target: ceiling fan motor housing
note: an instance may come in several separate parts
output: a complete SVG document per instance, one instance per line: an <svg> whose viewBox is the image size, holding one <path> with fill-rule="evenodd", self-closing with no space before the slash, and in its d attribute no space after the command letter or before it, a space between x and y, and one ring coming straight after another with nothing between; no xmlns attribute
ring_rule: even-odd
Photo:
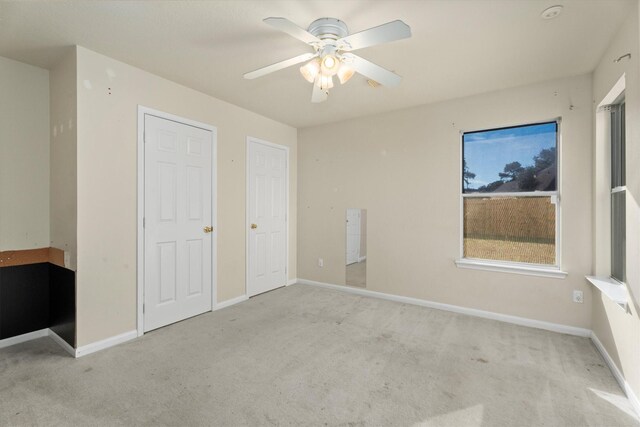
<svg viewBox="0 0 640 427"><path fill-rule="evenodd" d="M307 31L322 40L337 40L346 36L349 35L348 29L346 25L343 21L333 18L321 18L312 22Z"/></svg>

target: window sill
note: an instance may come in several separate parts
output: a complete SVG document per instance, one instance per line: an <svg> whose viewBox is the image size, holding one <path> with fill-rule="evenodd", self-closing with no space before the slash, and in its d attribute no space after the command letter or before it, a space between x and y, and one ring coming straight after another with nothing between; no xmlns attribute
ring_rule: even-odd
<svg viewBox="0 0 640 427"><path fill-rule="evenodd" d="M567 276L567 272L562 271L558 268L554 267L540 267L521 264L511 264L478 260L464 259L460 259L455 261L458 268L474 269L479 270L508 273L563 279Z"/></svg>
<svg viewBox="0 0 640 427"><path fill-rule="evenodd" d="M590 283L601 291L601 293L608 297L610 300L619 305L626 310L628 298L627 290L625 285L609 277L584 276Z"/></svg>

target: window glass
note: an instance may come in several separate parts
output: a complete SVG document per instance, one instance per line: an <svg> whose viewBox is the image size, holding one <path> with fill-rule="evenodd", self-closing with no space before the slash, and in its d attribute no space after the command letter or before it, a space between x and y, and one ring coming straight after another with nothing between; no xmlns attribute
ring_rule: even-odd
<svg viewBox="0 0 640 427"><path fill-rule="evenodd" d="M611 175L611 188L621 187L626 185L625 180L625 103L622 104L611 106Z"/></svg>
<svg viewBox="0 0 640 427"><path fill-rule="evenodd" d="M625 254L626 238L625 203L626 191L620 191L612 194L611 213L612 217L611 260L611 276L621 282L625 282Z"/></svg>
<svg viewBox="0 0 640 427"><path fill-rule="evenodd" d="M464 199L464 225L463 254L465 258L472 258L526 263L555 265L556 252L556 207L550 195L546 197L476 197Z"/></svg>
<svg viewBox="0 0 640 427"><path fill-rule="evenodd" d="M621 282L625 282L626 266L626 190L625 165L626 161L625 148L625 136L626 132L625 111L625 103L623 103L611 106L611 277Z"/></svg>
<svg viewBox="0 0 640 427"><path fill-rule="evenodd" d="M466 133L463 136L463 193L507 193L557 190L557 122L545 123Z"/></svg>
<svg viewBox="0 0 640 427"><path fill-rule="evenodd" d="M557 191L558 163L557 155L558 145L558 125L556 121L543 123L464 133L462 138L463 146L462 196L463 200L463 258L557 266L557 241L558 195Z"/></svg>

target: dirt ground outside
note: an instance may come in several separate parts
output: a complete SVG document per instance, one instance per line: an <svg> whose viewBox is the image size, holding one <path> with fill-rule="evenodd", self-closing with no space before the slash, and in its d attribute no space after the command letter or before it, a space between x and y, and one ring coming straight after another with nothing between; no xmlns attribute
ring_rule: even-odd
<svg viewBox="0 0 640 427"><path fill-rule="evenodd" d="M473 258L529 263L555 265L555 244L543 243L533 243L517 241L486 239L482 239L464 238L464 258Z"/></svg>

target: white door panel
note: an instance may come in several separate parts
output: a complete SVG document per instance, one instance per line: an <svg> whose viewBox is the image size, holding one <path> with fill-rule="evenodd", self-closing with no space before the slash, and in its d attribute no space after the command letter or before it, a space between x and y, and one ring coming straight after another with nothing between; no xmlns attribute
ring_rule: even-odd
<svg viewBox="0 0 640 427"><path fill-rule="evenodd" d="M286 285L286 273L287 205L286 194L287 172L286 168L287 160L287 153L285 149L271 146L255 141L249 141L248 146L248 180L249 184L248 195L249 204L248 209L249 229L248 243L249 247L247 289L248 297Z"/></svg>
<svg viewBox="0 0 640 427"><path fill-rule="evenodd" d="M145 219L144 236L145 241L144 258L144 330L148 331L211 310L212 298L212 235L203 229L212 224L212 155L213 135L210 131L146 114L145 119L145 186L144 215Z"/></svg>

